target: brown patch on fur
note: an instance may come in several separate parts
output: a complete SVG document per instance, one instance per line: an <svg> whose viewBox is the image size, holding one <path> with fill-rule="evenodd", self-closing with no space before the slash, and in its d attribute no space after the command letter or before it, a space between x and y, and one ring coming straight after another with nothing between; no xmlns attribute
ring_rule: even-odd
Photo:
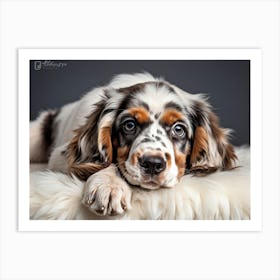
<svg viewBox="0 0 280 280"><path fill-rule="evenodd" d="M237 159L237 157L234 151L234 149L232 145L228 144L225 149L225 153L223 161L223 170L229 170L234 168L235 166L234 164Z"/></svg>
<svg viewBox="0 0 280 280"><path fill-rule="evenodd" d="M135 118L138 122L139 123L141 124L146 123L149 121L149 114L147 110L141 107L134 107L136 108L132 108L128 110L129 114Z"/></svg>
<svg viewBox="0 0 280 280"><path fill-rule="evenodd" d="M81 152L79 148L79 140L83 133L83 131L82 126L81 128L74 130L75 135L74 136L70 142L67 147L66 154L68 164L69 168L70 168L79 157Z"/></svg>
<svg viewBox="0 0 280 280"><path fill-rule="evenodd" d="M97 104L96 105L96 110L92 111L92 112L88 117L87 115L87 120L85 124L74 130L74 136L70 142L67 148L67 153L68 163L70 167L79 157L81 152L80 147L80 141L85 137L86 141L91 143L91 145L95 145L95 149L97 150L97 137L98 123L98 119L105 105L105 101L102 101Z"/></svg>
<svg viewBox="0 0 280 280"><path fill-rule="evenodd" d="M163 115L164 116L162 116L160 121L165 124L169 125L169 126L175 123L176 121L181 120L183 119L184 115L180 112L177 111L173 109L169 109L171 110L167 110Z"/></svg>
<svg viewBox="0 0 280 280"><path fill-rule="evenodd" d="M222 158L223 167L222 165L223 170L228 170L234 168L234 163L237 159L237 157L234 151L234 149L232 145L228 143L227 135L224 129L220 128L219 123L218 117L213 113L210 113L209 116L210 123L213 136L217 143L217 145L218 151Z"/></svg>
<svg viewBox="0 0 280 280"><path fill-rule="evenodd" d="M138 160L140 156L140 152L136 152L138 153L134 153L131 157L131 164L134 166L136 166L138 162Z"/></svg>
<svg viewBox="0 0 280 280"><path fill-rule="evenodd" d="M102 127L98 136L98 143L100 143L99 146L101 143L102 150L106 150L104 151L106 154L105 161L110 162L112 162L113 155L113 151L111 139L111 128L109 127Z"/></svg>
<svg viewBox="0 0 280 280"><path fill-rule="evenodd" d="M194 136L194 140L193 147L190 159L190 162L191 166L190 171L193 175L198 176L205 176L208 174L215 172L218 168L219 167L208 166L206 162L202 165L197 165L195 164L204 158L202 157L206 157L205 161L207 161L208 147L208 137L209 137L205 129L201 126L200 126L196 128Z"/></svg>
<svg viewBox="0 0 280 280"><path fill-rule="evenodd" d="M215 172L219 169L224 170L229 170L234 168L234 163L237 158L234 152L234 149L232 145L228 143L228 139L227 130L220 127L218 117L212 112L208 113L208 117L210 128L209 136L206 130L203 126L196 127L194 135L194 140L191 154L190 159L190 172L197 176L204 176L211 173ZM209 157L209 137L213 138L216 143L217 151L217 159L213 159L214 162L208 162L212 160ZM215 161L222 162L216 166ZM202 161L201 166L198 162Z"/></svg>
<svg viewBox="0 0 280 280"><path fill-rule="evenodd" d="M68 146L66 151L66 155L68 166L68 172L73 174L80 179L85 180L91 175L102 169L106 167L106 164L97 163L89 162L83 162L79 163L78 161L80 156L81 156L81 150L79 146L80 139L84 133L83 127L80 128L76 130L75 131L75 135L72 139Z"/></svg>
<svg viewBox="0 0 280 280"><path fill-rule="evenodd" d="M117 156L118 162L122 163L127 160L128 155L129 151L129 147L127 146L123 146L125 147L119 147L117 150Z"/></svg>
<svg viewBox="0 0 280 280"><path fill-rule="evenodd" d="M178 170L178 176L177 176L178 178L182 177L185 173L186 165L186 154L179 152L174 146L175 160Z"/></svg>
<svg viewBox="0 0 280 280"><path fill-rule="evenodd" d="M97 172L109 166L109 164L102 164L90 163L91 162L87 163L74 164L68 169L69 173L73 174L80 179L86 181L88 177Z"/></svg>
<svg viewBox="0 0 280 280"><path fill-rule="evenodd" d="M223 131L220 127L219 124L219 120L217 116L213 113L210 113L209 116L209 120L213 136L216 141L219 142L223 141L225 137L225 135Z"/></svg>
<svg viewBox="0 0 280 280"><path fill-rule="evenodd" d="M194 142L191 155L190 162L192 164L200 160L200 158L203 152L206 153L208 152L208 137L207 133L203 127L200 126L195 129L194 138Z"/></svg>
<svg viewBox="0 0 280 280"><path fill-rule="evenodd" d="M171 157L169 153L165 153L166 160L166 164L167 168L170 168L171 166Z"/></svg>
<svg viewBox="0 0 280 280"><path fill-rule="evenodd" d="M68 169L67 167L69 173L73 173L75 175L79 178L85 180L91 175L100 170L105 168L111 163L112 159L112 143L111 145L108 139L110 129L106 128L102 131L98 138L98 121L106 103L106 100L103 100L96 104L96 108L87 118L85 124L74 130L74 135L67 147L66 154ZM98 146L98 140L105 144L104 148L108 156L108 160L106 163L102 158L99 151ZM82 139L85 145L84 149L86 149L82 155L81 143Z"/></svg>

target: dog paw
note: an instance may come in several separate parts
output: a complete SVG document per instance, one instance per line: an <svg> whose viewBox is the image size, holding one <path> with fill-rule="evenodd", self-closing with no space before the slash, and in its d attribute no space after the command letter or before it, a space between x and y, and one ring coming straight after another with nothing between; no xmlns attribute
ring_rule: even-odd
<svg viewBox="0 0 280 280"><path fill-rule="evenodd" d="M85 185L84 195L82 201L85 206L89 208L89 210L96 214L100 216L111 215L118 215L123 214L127 210L131 208L131 191L129 187L126 182L116 175L114 168L109 167L90 176L87 181Z"/></svg>

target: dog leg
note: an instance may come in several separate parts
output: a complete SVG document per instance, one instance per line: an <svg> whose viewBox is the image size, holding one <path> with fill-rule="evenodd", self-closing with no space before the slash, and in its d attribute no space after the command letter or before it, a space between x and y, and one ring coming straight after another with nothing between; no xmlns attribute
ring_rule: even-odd
<svg viewBox="0 0 280 280"><path fill-rule="evenodd" d="M98 215L116 215L121 214L125 211L131 208L131 190L127 183L121 178L117 174L117 168L113 164L108 167L90 176L86 182L82 202L89 210Z"/></svg>

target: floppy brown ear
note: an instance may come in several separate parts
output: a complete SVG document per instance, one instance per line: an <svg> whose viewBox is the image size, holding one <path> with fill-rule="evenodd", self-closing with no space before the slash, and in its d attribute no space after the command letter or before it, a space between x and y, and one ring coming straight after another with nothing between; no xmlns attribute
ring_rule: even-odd
<svg viewBox="0 0 280 280"><path fill-rule="evenodd" d="M235 167L235 162L237 158L235 154L233 146L229 142L229 136L230 130L221 128L219 124L218 118L210 109L210 105L203 101L204 102L197 102L193 108L194 132L189 163L189 168L190 172L196 175L205 175L213 172L219 169L222 170L228 170Z"/></svg>
<svg viewBox="0 0 280 280"><path fill-rule="evenodd" d="M86 123L74 131L74 136L67 147L66 153L68 168L68 172L74 174L79 178L85 180L94 173L106 167L111 164L113 155L111 137L111 131L113 120L114 118L110 115L112 110L105 110L106 100L101 100L95 107L95 108L86 119Z"/></svg>

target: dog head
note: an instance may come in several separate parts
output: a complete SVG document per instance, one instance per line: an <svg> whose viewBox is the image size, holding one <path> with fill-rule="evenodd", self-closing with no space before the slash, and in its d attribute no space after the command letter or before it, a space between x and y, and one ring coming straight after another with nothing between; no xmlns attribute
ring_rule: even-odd
<svg viewBox="0 0 280 280"><path fill-rule="evenodd" d="M103 99L96 104L93 112L89 115L85 124L77 130L75 135L68 147L67 155L70 171L79 177L85 179L93 173L113 163L117 165L121 174L130 184L140 186L146 189L156 189L162 187L173 187L186 171L195 175L206 175L219 169L226 170L233 168L236 158L233 148L228 141L229 130L220 128L217 117L213 112L209 104L204 96L199 94L190 94L162 80L153 79L146 81L141 81L125 87L108 87L103 89Z"/></svg>

